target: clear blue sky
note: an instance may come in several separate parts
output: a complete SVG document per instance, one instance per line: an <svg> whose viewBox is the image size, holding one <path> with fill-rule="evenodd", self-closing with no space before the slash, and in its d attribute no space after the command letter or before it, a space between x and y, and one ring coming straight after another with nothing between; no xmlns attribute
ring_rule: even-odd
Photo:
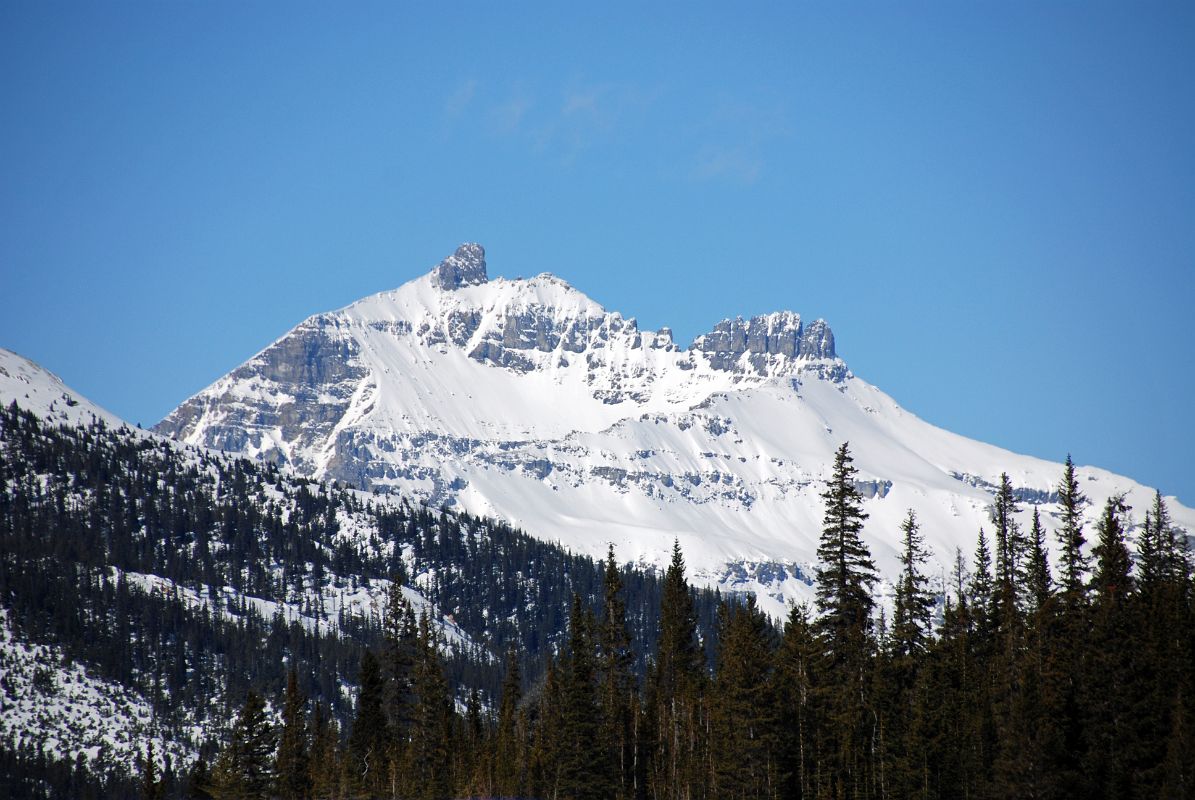
<svg viewBox="0 0 1195 800"><path fill-rule="evenodd" d="M599 301L652 327L669 324L685 342L723 317L786 308L829 319L850 368L932 423L1019 451L1118 470L1195 503L1195 4L974 3L661 4L357 3L66 3L9 1L0 14L0 343L45 365L91 398L132 421L150 423L307 316L404 283L468 239L486 244L492 274L558 273Z"/></svg>

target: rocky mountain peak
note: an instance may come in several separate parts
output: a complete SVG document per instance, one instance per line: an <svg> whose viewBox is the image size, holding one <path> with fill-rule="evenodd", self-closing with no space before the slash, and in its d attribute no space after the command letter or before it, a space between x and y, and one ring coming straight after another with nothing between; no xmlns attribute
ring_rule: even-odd
<svg viewBox="0 0 1195 800"><path fill-rule="evenodd" d="M724 320L716 325L712 331L694 340L691 349L706 353L715 369L733 370L743 354L750 354L751 365L762 374L769 356L780 356L790 358L835 359L833 334L825 321L819 319L807 326L803 325L799 315L791 312L778 312L745 320L741 317Z"/></svg>
<svg viewBox="0 0 1195 800"><path fill-rule="evenodd" d="M453 254L445 259L432 270L432 279L435 284L445 290L452 290L462 287L483 284L488 281L484 248L478 243L464 243L458 247Z"/></svg>

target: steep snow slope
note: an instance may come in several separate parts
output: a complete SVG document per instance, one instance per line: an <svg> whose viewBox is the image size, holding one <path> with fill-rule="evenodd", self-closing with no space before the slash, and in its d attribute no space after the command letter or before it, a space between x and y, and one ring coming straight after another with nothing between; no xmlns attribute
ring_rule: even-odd
<svg viewBox="0 0 1195 800"><path fill-rule="evenodd" d="M95 418L115 428L125 424L121 419L83 397L68 387L55 375L29 360L7 349L0 348L0 397L6 405L14 401L21 407L49 421L73 424L89 424Z"/></svg>
<svg viewBox="0 0 1195 800"><path fill-rule="evenodd" d="M526 280L489 279L481 246L464 245L427 275L334 312L315 315L175 410L156 429L184 441L285 462L303 473L411 493L432 504L457 503L471 511L505 518L542 537L597 556L613 541L622 559L662 565L676 537L699 581L762 592L767 609L778 614L786 601L809 595L822 509L820 495L835 448L850 440L870 518L864 531L883 575L895 575L899 521L914 508L943 573L958 546L970 554L1001 472L1008 472L1022 500L1040 503L1047 526L1053 526L1060 465L1016 454L940 430L902 409L889 396L852 374L835 354L833 333L821 319L807 325L791 311L723 322L684 350L667 331L647 332L548 273ZM1153 494L1143 486L1101 470L1081 468L1082 489L1091 497L1090 522L1107 496L1127 491L1130 504L1142 509ZM1195 512L1171 503L1177 523L1193 529Z"/></svg>

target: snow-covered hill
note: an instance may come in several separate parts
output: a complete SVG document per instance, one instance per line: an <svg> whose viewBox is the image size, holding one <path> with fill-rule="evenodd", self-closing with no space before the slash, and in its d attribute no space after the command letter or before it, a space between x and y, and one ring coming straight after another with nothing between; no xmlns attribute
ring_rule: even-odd
<svg viewBox="0 0 1195 800"><path fill-rule="evenodd" d="M92 402L69 387L57 376L33 362L7 349L0 348L0 398L6 405L14 401L22 408L35 414L51 423L88 424L97 419L112 427L119 427L125 424L120 418Z"/></svg>
<svg viewBox="0 0 1195 800"><path fill-rule="evenodd" d="M835 352L833 333L823 320L807 323L791 311L721 322L686 348L676 345L669 330L645 331L548 273L525 280L489 279L482 247L468 243L423 277L333 312L313 316L170 414L155 430L187 442L287 463L301 473L412 494L433 505L450 504L511 521L536 535L597 556L613 541L623 559L662 565L677 537L698 581L759 591L772 613L790 599L809 595L822 512L820 494L835 448L849 440L871 516L864 531L883 574L895 574L899 521L912 507L941 566L952 561L957 546L971 553L978 528L986 524L993 486L1006 471L1026 505L1039 502L1047 525L1053 525L1054 493L1063 466L967 439L927 424L851 372ZM1129 504L1142 510L1153 497L1148 487L1102 470L1083 466L1079 471L1092 522L1105 497L1127 491ZM1176 523L1195 530L1195 512L1170 501Z"/></svg>

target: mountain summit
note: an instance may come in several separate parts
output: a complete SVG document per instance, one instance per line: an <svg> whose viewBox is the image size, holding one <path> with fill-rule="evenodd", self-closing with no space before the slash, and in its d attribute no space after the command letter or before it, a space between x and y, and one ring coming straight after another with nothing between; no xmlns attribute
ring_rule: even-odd
<svg viewBox="0 0 1195 800"><path fill-rule="evenodd" d="M487 283L487 277L484 247L475 243L466 243L457 248L453 255L448 257L432 270L433 279L442 289L451 290L462 287Z"/></svg>
<svg viewBox="0 0 1195 800"><path fill-rule="evenodd" d="M426 274L401 287L307 319L244 364L182 404L155 428L180 440L287 464L302 473L383 491L399 490L434 506L447 504L509 520L539 536L600 557L612 541L623 559L664 565L677 538L697 578L730 589L756 589L774 613L790 599L809 595L823 508L820 493L836 447L849 439L870 516L865 532L883 574L896 574L900 519L913 508L941 565L952 561L957 546L970 553L977 529L987 523L992 488L1007 471L1023 501L1041 503L1048 526L1061 465L1015 454L932 427L853 374L836 354L834 334L823 319L807 323L791 311L721 321L685 349L675 344L670 330L646 331L550 274L515 280L489 277L483 247L466 243ZM1150 495L1144 487L1100 470L1083 469L1084 491L1097 504L1113 493L1128 491L1130 503L1142 509ZM1192 527L1195 515L1174 503L1176 521Z"/></svg>

